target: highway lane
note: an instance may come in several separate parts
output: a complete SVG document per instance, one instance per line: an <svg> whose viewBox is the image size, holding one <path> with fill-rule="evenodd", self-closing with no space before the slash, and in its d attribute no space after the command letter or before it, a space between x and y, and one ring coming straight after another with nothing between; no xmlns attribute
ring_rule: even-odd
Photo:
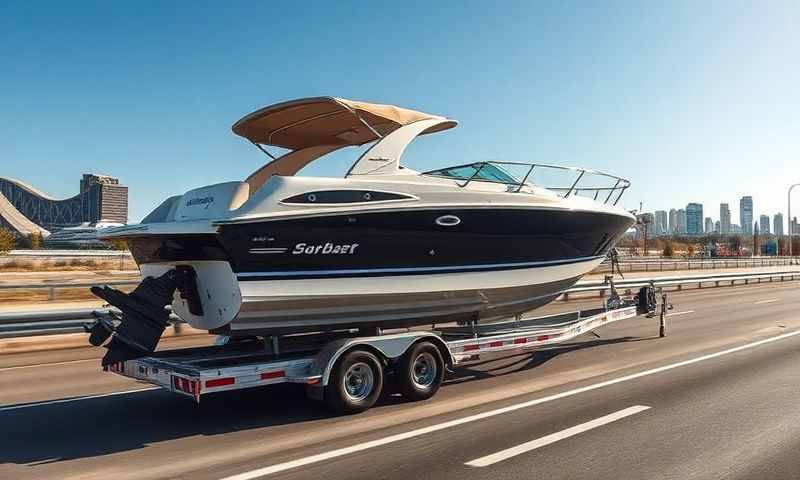
<svg viewBox="0 0 800 480"><path fill-rule="evenodd" d="M689 291L672 296L677 308L670 317L669 338L658 339L655 319L639 319L602 328L598 339L587 335L565 347L531 354L498 356L458 370L433 401L410 405L392 397L364 415L332 419L303 398L301 390L292 386L215 397L198 408L178 397L159 390L0 410L0 431L6 432L0 452L0 478L106 478L111 474L124 478L220 478L445 422L642 371L800 329L796 283ZM680 464L693 465L685 456L698 453L680 446L687 441L673 428L681 415L693 420L685 432L703 432L704 448L719 452L731 446L724 439L731 434L792 446L791 429L775 427L784 418L790 425L797 413L792 402L798 383L790 371L800 339L792 337L746 351L538 405L282 473L291 477L371 478L416 475L426 478L457 476L481 478L502 471L509 476L548 471L554 477L581 478L581 468L605 467L608 478L646 478L622 467L634 464L607 449L618 444L623 453L640 444L640 458L662 455L674 463L653 463L668 472L678 472ZM24 403L129 390L145 386L100 371L92 361L53 364L59 357L51 351L39 367L18 368L20 359L4 359L6 369L0 365L0 405L18 407ZM466 462L638 405L650 405L650 409L487 467L467 467ZM760 452L758 459L779 458L786 464L774 474L791 474L791 454L780 449ZM705 472L697 463L698 478L719 478L719 465L711 464ZM737 475L764 464L746 455ZM728 410L735 413L732 431L722 419ZM579 462L580 451L590 451L593 461ZM658 470L641 470L659 478ZM573 302L551 308L575 307ZM37 363L33 354L24 361ZM624 473L614 477L614 467Z"/></svg>

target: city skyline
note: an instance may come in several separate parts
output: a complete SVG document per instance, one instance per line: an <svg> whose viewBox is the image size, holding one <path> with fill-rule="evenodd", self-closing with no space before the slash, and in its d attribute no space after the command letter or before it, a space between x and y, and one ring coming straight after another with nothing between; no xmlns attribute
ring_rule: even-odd
<svg viewBox="0 0 800 480"><path fill-rule="evenodd" d="M704 211L713 212L713 208L704 210L704 204L697 202L689 202L682 208L669 208L669 210L660 210L650 211L645 208L642 213L648 213L654 216L654 225L653 234L663 235L672 233L691 235L710 233L709 226L713 227L713 232L724 234L735 234L752 235L754 226L758 225L759 234L779 235L788 234L790 230L789 219L785 216L783 211L773 212L768 211L764 212L757 209L757 202L752 195L746 195L739 198L739 216L738 223L733 221L728 202L719 202L719 215L716 219L712 216L703 216ZM749 228L741 221L742 213L747 217L751 218Z"/></svg>
<svg viewBox="0 0 800 480"><path fill-rule="evenodd" d="M776 211L765 211L758 209L758 201L753 195L744 195L738 198L738 218L731 215L730 202L719 202L718 217L711 215L704 218L710 218L714 223L719 222L719 233L726 234L735 233L732 226L737 226L742 230L742 234L753 235L753 227L757 222L759 225L759 233L763 232L761 225L762 217L768 217L767 233L774 234L778 231L789 233L789 221L784 210L780 209ZM710 213L715 209L707 209L705 204L698 202L688 202L682 206L673 206L666 210L650 210L643 205L643 213L650 212L656 214L663 211L667 216L667 233L674 233L677 227L677 233L690 234L688 225L682 228L680 220L681 211L685 216L689 205L699 205L701 214L705 211ZM742 218L742 200L746 206L749 202L750 211L744 213L749 214L750 222L750 230L746 229ZM705 233L707 231L702 217L700 221ZM776 226L776 220L782 224L780 230Z"/></svg>

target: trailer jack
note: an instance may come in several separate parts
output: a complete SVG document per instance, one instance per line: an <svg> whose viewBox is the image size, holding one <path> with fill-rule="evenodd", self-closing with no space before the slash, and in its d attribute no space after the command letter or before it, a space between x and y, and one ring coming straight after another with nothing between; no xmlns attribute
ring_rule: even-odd
<svg viewBox="0 0 800 480"><path fill-rule="evenodd" d="M159 340L165 329L169 325L170 313L165 307L171 304L176 290L187 300L192 311L202 313L196 286L196 274L193 268L186 266L179 266L158 277L147 277L129 294L107 286L91 288L92 293L120 310L121 315L113 312L94 312L95 321L83 327L90 335L89 342L95 346L102 346L110 337L111 339L105 346L108 350L102 361L102 367L118 362L146 356L154 352Z"/></svg>

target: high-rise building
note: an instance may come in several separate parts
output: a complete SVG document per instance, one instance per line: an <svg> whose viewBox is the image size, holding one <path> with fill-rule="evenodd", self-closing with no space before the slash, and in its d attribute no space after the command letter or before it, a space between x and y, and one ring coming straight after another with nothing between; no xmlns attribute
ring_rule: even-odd
<svg viewBox="0 0 800 480"><path fill-rule="evenodd" d="M689 203L686 208L686 233L689 235L703 235L703 208L702 204L694 203Z"/></svg>
<svg viewBox="0 0 800 480"><path fill-rule="evenodd" d="M716 221L714 225L714 233L719 234L721 233L721 226L720 221Z"/></svg>
<svg viewBox="0 0 800 480"><path fill-rule="evenodd" d="M759 218L759 233L763 235L770 235L770 220L768 215L761 214Z"/></svg>
<svg viewBox="0 0 800 480"><path fill-rule="evenodd" d="M704 233L709 234L713 233L714 229L714 223L711 217L706 217L705 220L705 226Z"/></svg>
<svg viewBox="0 0 800 480"><path fill-rule="evenodd" d="M740 199L740 222L742 230L742 234L747 235L753 235L753 201L751 196L745 196Z"/></svg>
<svg viewBox="0 0 800 480"><path fill-rule="evenodd" d="M687 212L683 209L679 209L677 213L677 234L687 234Z"/></svg>
<svg viewBox="0 0 800 480"><path fill-rule="evenodd" d="M667 211L660 210L655 212L655 216L654 217L655 221L654 230L654 234L658 236L665 235L667 234Z"/></svg>
<svg viewBox="0 0 800 480"><path fill-rule="evenodd" d="M782 236L784 233L783 214L779 213L773 216L773 233L777 236Z"/></svg>
<svg viewBox="0 0 800 480"><path fill-rule="evenodd" d="M84 195L82 199L83 207L89 222L96 222L103 221L112 222L127 223L128 207L128 188L119 184L119 180L115 177L93 174L83 174L80 184L80 192Z"/></svg>
<svg viewBox="0 0 800 480"><path fill-rule="evenodd" d="M732 224L731 226L730 233L735 235L739 235L742 234L742 227L737 224Z"/></svg>
<svg viewBox="0 0 800 480"><path fill-rule="evenodd" d="M790 229L789 229L792 234L796 234L800 233L800 231L798 231L798 224L797 217L793 217L790 224Z"/></svg>
<svg viewBox="0 0 800 480"><path fill-rule="evenodd" d="M726 235L731 234L731 218L730 213L729 204L725 203L720 203L720 233Z"/></svg>
<svg viewBox="0 0 800 480"><path fill-rule="evenodd" d="M677 233L678 228L677 213L677 209L670 209L669 213L668 224L668 228L669 234L673 234Z"/></svg>

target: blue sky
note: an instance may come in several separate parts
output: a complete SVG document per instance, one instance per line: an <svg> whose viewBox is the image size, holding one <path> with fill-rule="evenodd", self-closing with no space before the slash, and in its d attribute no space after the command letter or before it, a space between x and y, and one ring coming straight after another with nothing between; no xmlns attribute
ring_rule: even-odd
<svg viewBox="0 0 800 480"><path fill-rule="evenodd" d="M502 159L586 166L631 178L634 186L624 199L627 208L666 209L700 201L715 220L721 200L728 202L737 223L739 196L753 194L756 214L785 211L786 186L800 179L800 2L429 2L226 2L26 2L0 4L0 175L22 179L57 197L76 194L80 173L91 171L119 176L130 188L131 220L139 220L166 196L205 184L244 178L264 161L263 155L230 131L230 124L258 107L292 98L325 95L396 104L457 118L461 126L452 132L420 139L407 154L409 167L427 169L484 159ZM303 174L342 175L349 163L340 155L330 161L313 165Z"/></svg>

